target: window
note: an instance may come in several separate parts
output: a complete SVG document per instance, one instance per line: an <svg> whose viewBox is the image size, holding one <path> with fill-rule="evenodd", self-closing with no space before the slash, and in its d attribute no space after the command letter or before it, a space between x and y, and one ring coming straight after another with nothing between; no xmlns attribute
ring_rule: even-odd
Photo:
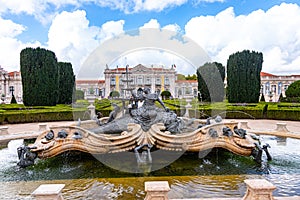
<svg viewBox="0 0 300 200"><path fill-rule="evenodd" d="M193 89L193 94L196 98L198 91L197 89Z"/></svg>
<svg viewBox="0 0 300 200"><path fill-rule="evenodd" d="M111 77L111 85L116 85L116 81L115 77Z"/></svg>
<svg viewBox="0 0 300 200"><path fill-rule="evenodd" d="M265 94L267 94L268 95L270 91L270 85L268 81L265 85Z"/></svg>
<svg viewBox="0 0 300 200"><path fill-rule="evenodd" d="M282 83L280 81L278 84L278 94L281 94L282 92Z"/></svg>
<svg viewBox="0 0 300 200"><path fill-rule="evenodd" d="M169 85L170 84L169 79L169 77L165 77L165 85Z"/></svg>
<svg viewBox="0 0 300 200"><path fill-rule="evenodd" d="M151 84L151 78L150 77L146 77L146 84Z"/></svg>
<svg viewBox="0 0 300 200"><path fill-rule="evenodd" d="M158 76L156 79L156 84L160 85L161 84L161 80Z"/></svg>
<svg viewBox="0 0 300 200"><path fill-rule="evenodd" d="M140 76L137 78L137 83L138 85L142 85L143 83L143 78L144 77Z"/></svg>
<svg viewBox="0 0 300 200"><path fill-rule="evenodd" d="M272 85L271 88L271 92L275 94L276 94L276 85Z"/></svg>

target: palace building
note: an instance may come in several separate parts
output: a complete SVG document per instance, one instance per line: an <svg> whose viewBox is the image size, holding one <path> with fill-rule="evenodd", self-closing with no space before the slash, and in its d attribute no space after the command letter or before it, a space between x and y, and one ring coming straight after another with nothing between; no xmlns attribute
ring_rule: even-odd
<svg viewBox="0 0 300 200"><path fill-rule="evenodd" d="M23 93L22 86L21 77L21 73L17 71L9 72L8 72L5 70L0 66L0 87L1 103L10 103L10 101L12 97L12 93L13 93L17 101L18 102L22 102L22 97Z"/></svg>
<svg viewBox="0 0 300 200"><path fill-rule="evenodd" d="M261 79L261 89L260 93L264 95L266 102L277 102L281 93L285 98L285 92L290 84L294 82L295 81L300 80L300 75L274 75L269 73L263 72L260 73Z"/></svg>
<svg viewBox="0 0 300 200"><path fill-rule="evenodd" d="M149 87L152 92L160 93L165 90L170 92L173 98L183 98L187 96L192 96L196 97L198 93L198 84L197 80L177 80L177 73L176 68L174 65L170 67L154 66L147 67L141 64L134 67L117 67L110 70L107 66L104 72L104 80L76 80L76 89L84 91L85 97L92 96L103 98L108 98L110 93L113 91L118 91L121 97L129 97L131 93L130 90L136 90L139 88ZM285 96L285 92L289 85L295 81L300 80L300 75L275 75L261 71L261 89L260 93L263 94L267 102L277 102L281 93ZM17 101L21 103L23 91L22 90L21 73L17 71L9 72L6 71L0 66L0 87L1 103L10 103L12 92L13 92Z"/></svg>
<svg viewBox="0 0 300 200"><path fill-rule="evenodd" d="M140 64L131 68L128 65L126 68L122 68L116 67L118 68L112 69L106 68L104 72L105 82L105 97L108 97L111 91L118 91L121 96L130 96L130 90L136 90L139 88L149 87L152 92L156 92L160 94L161 92L166 90L173 94L175 93L175 86L176 72L174 68L172 67L168 69L163 67L156 67L152 66L148 68Z"/></svg>

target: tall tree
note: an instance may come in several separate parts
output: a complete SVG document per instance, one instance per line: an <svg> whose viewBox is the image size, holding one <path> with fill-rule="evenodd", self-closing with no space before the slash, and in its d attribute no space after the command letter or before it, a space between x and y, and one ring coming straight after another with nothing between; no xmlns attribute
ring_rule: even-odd
<svg viewBox="0 0 300 200"><path fill-rule="evenodd" d="M177 80L186 80L186 77L182 74L177 74Z"/></svg>
<svg viewBox="0 0 300 200"><path fill-rule="evenodd" d="M58 98L59 96L58 101L57 103L62 104L68 104L72 103L72 97L75 91L75 77L71 63L62 62L58 62L59 79Z"/></svg>
<svg viewBox="0 0 300 200"><path fill-rule="evenodd" d="M200 93L201 97L203 101L212 102L222 102L224 98L224 85L225 71L225 67L220 63L215 62L211 63L206 63L202 66L201 66L197 69L198 89Z"/></svg>
<svg viewBox="0 0 300 200"><path fill-rule="evenodd" d="M197 78L196 74L191 75L193 76L189 75L184 78L187 80L197 80Z"/></svg>
<svg viewBox="0 0 300 200"><path fill-rule="evenodd" d="M300 102L300 80L299 80L297 81L296 81L289 85L285 93L286 97L287 98L281 98L280 101L293 102ZM281 95L282 97L282 94Z"/></svg>
<svg viewBox="0 0 300 200"><path fill-rule="evenodd" d="M263 58L263 54L259 52L253 52L255 51L250 52L249 50L243 50L245 51L235 53L229 56L227 63L227 73L228 95L228 101L232 103L256 103L259 101L260 91L260 73L262 68Z"/></svg>
<svg viewBox="0 0 300 200"><path fill-rule="evenodd" d="M30 106L41 105L50 105L48 106L56 105L58 94L58 74L57 59L54 53L51 51L39 47L37 48L26 48L21 51L20 56L20 69L22 76L23 98L24 105Z"/></svg>

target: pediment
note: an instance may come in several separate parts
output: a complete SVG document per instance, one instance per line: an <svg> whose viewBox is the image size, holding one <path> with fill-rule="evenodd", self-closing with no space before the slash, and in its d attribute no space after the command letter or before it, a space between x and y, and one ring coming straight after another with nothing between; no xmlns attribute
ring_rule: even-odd
<svg viewBox="0 0 300 200"><path fill-rule="evenodd" d="M132 68L131 72L147 72L152 71L150 69L141 64L138 65Z"/></svg>

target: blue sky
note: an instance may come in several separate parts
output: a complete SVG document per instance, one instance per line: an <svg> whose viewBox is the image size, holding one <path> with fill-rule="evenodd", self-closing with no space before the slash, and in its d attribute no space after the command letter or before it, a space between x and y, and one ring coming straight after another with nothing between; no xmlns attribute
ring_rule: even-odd
<svg viewBox="0 0 300 200"><path fill-rule="evenodd" d="M167 29L181 34L190 38L205 50L210 57L212 61L217 61L225 65L229 55L238 51L245 49L263 52L264 58L263 71L278 74L300 74L300 3L296 0L283 1L279 0L168 0L161 1L155 0L88 0L84 1L78 0L48 0L42 1L28 0L24 1L14 0L0 0L0 65L8 71L19 70L19 54L22 49L29 46L34 47L40 46L54 51L59 61L71 62L75 71L78 71L81 66L92 51L104 42L117 35L143 27L163 29ZM166 66L170 64L170 60L162 60ZM182 67L188 74L193 72ZM132 65L139 64L131 61ZM140 58L137 62L144 62Z"/></svg>

